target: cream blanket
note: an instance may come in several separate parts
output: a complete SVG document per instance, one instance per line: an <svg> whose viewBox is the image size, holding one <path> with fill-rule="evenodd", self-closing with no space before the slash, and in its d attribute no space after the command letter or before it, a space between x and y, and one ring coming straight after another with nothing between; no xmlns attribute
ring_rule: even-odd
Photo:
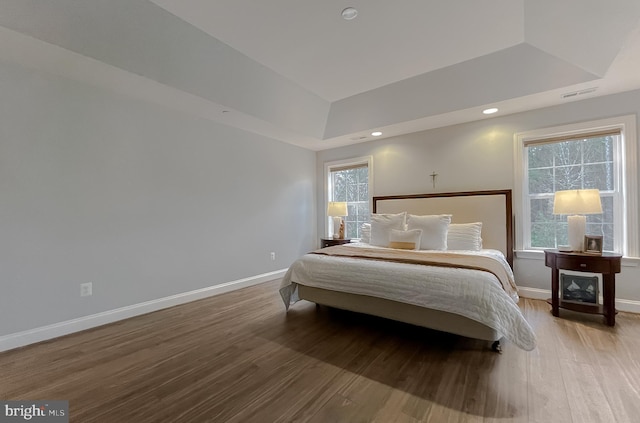
<svg viewBox="0 0 640 423"><path fill-rule="evenodd" d="M418 251L410 250L371 248L364 247L356 248L340 245L314 251L310 254L316 254L395 262L400 263L471 269L489 272L496 276L506 292L517 302L518 298L517 289L513 274L509 267L492 256L487 256L471 254L455 253L444 251Z"/></svg>
<svg viewBox="0 0 640 423"><path fill-rule="evenodd" d="M535 334L517 306L517 297L508 294L505 288L512 287L513 275L503 255L499 251L490 250L468 253L431 252L419 251L404 259L421 261L421 264L393 261L393 256L405 256L404 251L364 246L350 245L340 249L332 247L316 254L307 254L294 262L283 277L280 293L287 308L299 300L297 289L298 284L337 291L382 298L461 315L492 328L521 348L532 351L536 344ZM497 273L502 273L498 266L506 266L507 282L500 282L498 277L491 271L465 267L453 267L453 263L441 265L445 260L461 261L466 256L475 268L481 260L475 260L475 256L486 256L497 261L499 265L489 265ZM375 256L387 254L388 260L377 257L359 258L354 256ZM434 259L431 255L441 255L441 259ZM367 250L371 249L380 250L381 254ZM343 255L333 255L332 250L339 253Z"/></svg>

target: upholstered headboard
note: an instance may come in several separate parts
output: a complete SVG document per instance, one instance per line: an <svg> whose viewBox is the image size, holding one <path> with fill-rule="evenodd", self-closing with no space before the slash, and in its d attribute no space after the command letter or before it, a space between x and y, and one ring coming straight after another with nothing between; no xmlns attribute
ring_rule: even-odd
<svg viewBox="0 0 640 423"><path fill-rule="evenodd" d="M405 211L414 215L452 214L452 223L466 223L479 222L483 223L482 231L483 247L502 251L510 265L513 267L513 229L512 196L511 190L488 190L484 191L476 191L401 195L381 196L373 197L373 213L397 213Z"/></svg>

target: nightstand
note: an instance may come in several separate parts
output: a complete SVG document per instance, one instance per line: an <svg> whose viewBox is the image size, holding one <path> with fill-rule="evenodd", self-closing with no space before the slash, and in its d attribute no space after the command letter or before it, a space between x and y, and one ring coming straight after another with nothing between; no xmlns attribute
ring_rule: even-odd
<svg viewBox="0 0 640 423"><path fill-rule="evenodd" d="M551 283L552 297L548 302L552 305L552 314L557 317L560 308L587 313L604 315L607 325L615 326L615 274L621 272L621 255L612 253L602 253L602 255L596 255L574 252L560 252L556 250L545 250L545 266L552 268L552 279ZM562 301L559 297L559 269L583 272L598 273L602 275L603 287L603 304L585 304Z"/></svg>
<svg viewBox="0 0 640 423"><path fill-rule="evenodd" d="M321 242L321 248L324 248L332 246L346 244L351 242L351 239L335 239L331 238L327 239L322 237Z"/></svg>

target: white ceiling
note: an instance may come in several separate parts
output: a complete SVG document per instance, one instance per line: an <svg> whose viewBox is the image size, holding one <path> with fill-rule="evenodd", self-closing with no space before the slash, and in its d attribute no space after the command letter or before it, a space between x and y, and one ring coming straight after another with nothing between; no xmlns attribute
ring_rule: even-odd
<svg viewBox="0 0 640 423"><path fill-rule="evenodd" d="M167 10L257 61L301 85L328 101L334 101L509 47L524 42L524 13L522 0L465 0L447 1L403 0L399 1L287 0L256 1L252 0L150 0ZM340 11L347 6L354 6L359 12L358 17L350 22L342 19Z"/></svg>
<svg viewBox="0 0 640 423"><path fill-rule="evenodd" d="M640 1L634 0L464 0L449 1L401 0L320 0L91 0L79 3L75 0L3 0L0 6L0 59L13 61L137 96L311 149L317 150L371 140L370 131L383 130L383 138L436 127L488 118L480 113L486 105L500 108L497 116L618 92L640 88ZM360 12L355 20L343 21L339 12L350 5ZM594 88L598 90L564 99L561 94Z"/></svg>
<svg viewBox="0 0 640 423"><path fill-rule="evenodd" d="M637 1L533 0L464 0L448 1L400 0L396 1L344 0L273 0L262 2L251 0L151 0L175 15L330 102L372 91L384 86L444 68L455 69L455 65L523 43L527 43L593 74L594 80L570 84L522 96L515 95L493 103L499 106L502 113L512 113L584 98L640 88L640 15ZM343 145L359 138L371 139L370 130L383 128L386 136L483 118L477 107L461 106L444 112L428 115L389 125L367 128L323 140L323 145ZM351 21L342 20L340 13L347 5L358 9L358 17ZM565 99L561 94L598 87L596 92Z"/></svg>

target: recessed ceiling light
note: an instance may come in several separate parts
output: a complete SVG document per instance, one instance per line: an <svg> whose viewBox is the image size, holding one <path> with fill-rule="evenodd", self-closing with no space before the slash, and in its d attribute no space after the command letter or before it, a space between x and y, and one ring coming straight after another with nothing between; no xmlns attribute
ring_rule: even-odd
<svg viewBox="0 0 640 423"><path fill-rule="evenodd" d="M483 114L492 114L497 112L498 110L498 108L489 108L484 110L483 109Z"/></svg>
<svg viewBox="0 0 640 423"><path fill-rule="evenodd" d="M382 132L378 131L374 131L376 132L372 132L371 135L375 137L383 135L382 134Z"/></svg>
<svg viewBox="0 0 640 423"><path fill-rule="evenodd" d="M346 20L351 20L356 18L358 14L357 10L352 7L348 7L341 11L342 18Z"/></svg>

